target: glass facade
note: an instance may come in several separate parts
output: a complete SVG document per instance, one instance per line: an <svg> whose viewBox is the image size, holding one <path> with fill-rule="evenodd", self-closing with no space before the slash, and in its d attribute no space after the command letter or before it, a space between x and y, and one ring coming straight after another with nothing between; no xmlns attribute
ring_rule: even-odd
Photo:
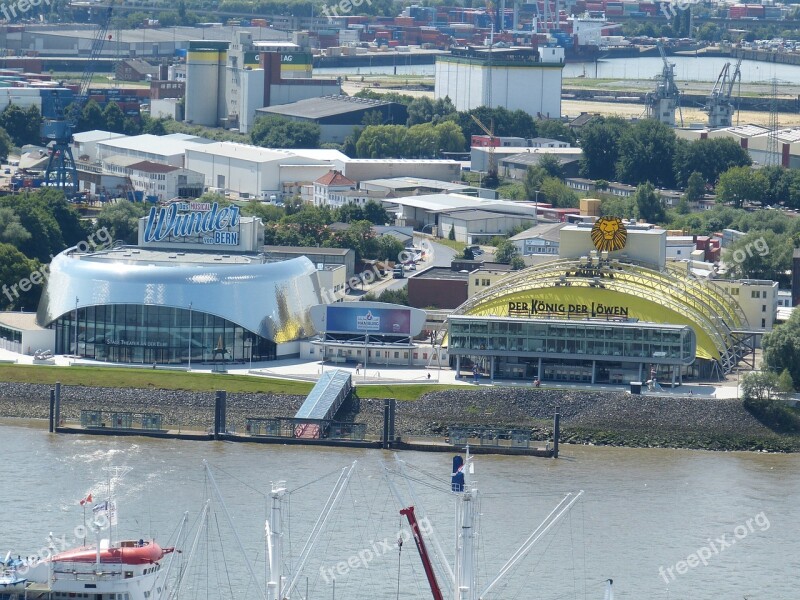
<svg viewBox="0 0 800 600"><path fill-rule="evenodd" d="M665 379L691 373L696 351L695 332L687 326L593 320L572 321L545 319L521 319L450 316L449 321L448 351L457 368L466 367L491 376L514 379L539 378L543 380L619 384L651 378Z"/></svg>
<svg viewBox="0 0 800 600"><path fill-rule="evenodd" d="M149 364L179 364L188 362L190 353L192 362L216 361L239 362L254 360L273 360L276 354L275 343L221 317L186 308L128 304L117 304L82 308L77 311L77 329L75 321L75 311L62 315L51 324L56 333L56 354L76 354L76 339L78 356L102 361Z"/></svg>
<svg viewBox="0 0 800 600"><path fill-rule="evenodd" d="M695 342L693 331L688 327L586 321L533 321L450 317L449 334L449 347L451 351L482 351L519 353L585 355L634 359L668 358L688 365L694 360Z"/></svg>

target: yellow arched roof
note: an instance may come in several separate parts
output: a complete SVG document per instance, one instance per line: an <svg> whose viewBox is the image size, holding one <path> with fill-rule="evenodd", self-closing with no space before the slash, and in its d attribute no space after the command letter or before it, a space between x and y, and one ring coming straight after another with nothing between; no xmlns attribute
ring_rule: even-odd
<svg viewBox="0 0 800 600"><path fill-rule="evenodd" d="M455 310L455 314L482 316L510 316L551 314L563 318L602 317L614 315L656 323L685 324L693 328L697 337L697 357L727 362L734 346L731 331L746 326L746 320L736 301L721 288L706 280L696 278L673 267L660 272L644 265L616 260L608 260L560 259L521 270L504 279L498 284L475 296Z"/></svg>

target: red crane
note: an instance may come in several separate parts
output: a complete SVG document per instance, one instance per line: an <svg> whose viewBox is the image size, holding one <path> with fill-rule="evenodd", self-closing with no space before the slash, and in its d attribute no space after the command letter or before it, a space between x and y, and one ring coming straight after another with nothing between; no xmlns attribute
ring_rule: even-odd
<svg viewBox="0 0 800 600"><path fill-rule="evenodd" d="M400 510L400 514L406 516L412 531L415 543L420 556L427 579L433 595L433 600L444 600L440 589L423 539L418 525L413 506L408 507Z"/></svg>

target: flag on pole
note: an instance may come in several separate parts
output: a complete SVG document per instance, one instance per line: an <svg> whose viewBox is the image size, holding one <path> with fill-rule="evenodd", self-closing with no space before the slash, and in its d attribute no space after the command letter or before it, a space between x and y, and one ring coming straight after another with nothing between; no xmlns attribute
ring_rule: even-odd
<svg viewBox="0 0 800 600"><path fill-rule="evenodd" d="M458 455L453 457L453 468L451 476L451 490L454 492L463 492L465 484L464 469L464 461L462 457Z"/></svg>
<svg viewBox="0 0 800 600"><path fill-rule="evenodd" d="M95 504L92 510L95 515L99 515L104 513L108 514L108 505L109 505L108 501L105 501Z"/></svg>
<svg viewBox="0 0 800 600"><path fill-rule="evenodd" d="M92 494L90 493L89 492L88 496L83 499L81 499L79 503L82 507L83 506L87 504L91 504L93 501Z"/></svg>

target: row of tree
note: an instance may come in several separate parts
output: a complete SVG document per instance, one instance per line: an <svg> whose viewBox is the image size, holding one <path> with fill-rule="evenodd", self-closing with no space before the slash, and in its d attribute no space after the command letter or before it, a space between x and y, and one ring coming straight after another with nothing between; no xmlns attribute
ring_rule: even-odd
<svg viewBox="0 0 800 600"><path fill-rule="evenodd" d="M704 139L691 142L677 138L673 129L654 120L644 120L633 123L617 117L598 117L585 125L579 133L579 143L584 155L581 166L582 176L597 180L613 180L635 185L649 181L656 186L666 188L685 187L692 173L699 172L708 186L716 185L722 173L733 167L749 166L752 162L748 154L736 141L729 138Z"/></svg>

